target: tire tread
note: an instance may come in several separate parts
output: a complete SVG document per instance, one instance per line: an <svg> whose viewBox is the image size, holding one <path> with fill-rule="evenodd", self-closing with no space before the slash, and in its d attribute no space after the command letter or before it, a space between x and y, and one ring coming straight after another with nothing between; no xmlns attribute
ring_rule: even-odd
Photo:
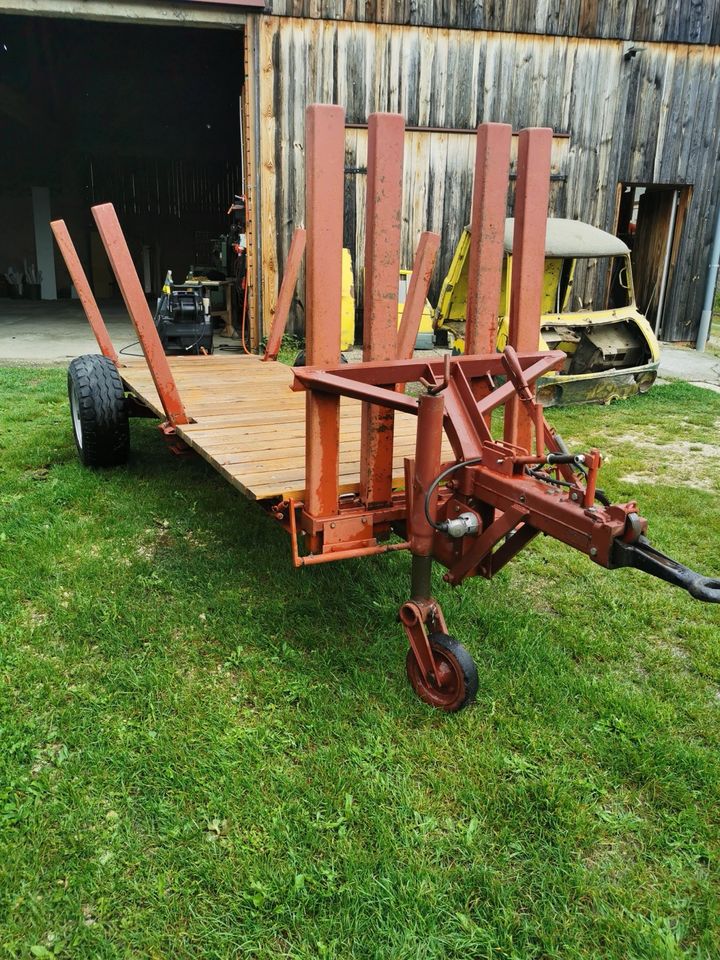
<svg viewBox="0 0 720 960"><path fill-rule="evenodd" d="M102 467L116 466L127 462L129 454L129 428L128 407L121 378L114 363L107 357L95 355L85 355L72 360L68 370L68 393L70 398L73 385L77 394L79 406L79 417L82 433L82 446L75 437L79 457L85 466Z"/></svg>

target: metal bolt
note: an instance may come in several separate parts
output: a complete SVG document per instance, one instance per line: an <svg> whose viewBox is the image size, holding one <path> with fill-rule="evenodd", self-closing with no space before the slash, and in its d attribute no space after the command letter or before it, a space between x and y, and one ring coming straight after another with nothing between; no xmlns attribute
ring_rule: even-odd
<svg viewBox="0 0 720 960"><path fill-rule="evenodd" d="M335 528L336 527L336 523L335 522L331 522L330 526L331 528Z"/></svg>
<svg viewBox="0 0 720 960"><path fill-rule="evenodd" d="M364 515L361 519L362 524L367 524L367 517L364 517Z"/></svg>
<svg viewBox="0 0 720 960"><path fill-rule="evenodd" d="M570 499L574 501L577 501L578 499L578 495L576 492L572 492L570 495Z"/></svg>
<svg viewBox="0 0 720 960"><path fill-rule="evenodd" d="M598 551L596 547L592 547L590 550L590 556L592 556L593 557L597 555Z"/></svg>
<svg viewBox="0 0 720 960"><path fill-rule="evenodd" d="M521 503L525 503L526 502L526 498L524 494L521 494L519 498L519 500Z"/></svg>

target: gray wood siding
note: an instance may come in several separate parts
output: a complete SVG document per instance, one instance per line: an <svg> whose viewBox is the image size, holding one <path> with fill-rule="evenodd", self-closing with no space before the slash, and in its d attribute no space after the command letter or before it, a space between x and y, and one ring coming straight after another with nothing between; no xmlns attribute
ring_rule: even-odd
<svg viewBox="0 0 720 960"><path fill-rule="evenodd" d="M407 131L402 261L409 268L420 230L436 230L443 239L432 290L435 297L463 225L469 221L474 147L473 129L479 121L511 122L515 131L527 126L548 126L568 136L554 138L551 214L586 220L604 229L613 230L618 181L677 183L694 185L668 304L672 340L690 340L697 326L718 194L715 174L720 110L720 50L701 46L648 44L643 52L626 62L623 42L377 25L315 19L262 17L259 24L260 112L259 220L262 233L262 268L264 319L266 329L293 229L304 220L304 111L313 101L345 105L348 123L362 124L377 109L402 113L408 126L447 128L439 131ZM356 268L356 289L361 290L365 177L362 173L347 173L345 241L351 249ZM367 130L349 127L346 136L346 167L365 166ZM297 309L293 329L302 330L302 311Z"/></svg>
<svg viewBox="0 0 720 960"><path fill-rule="evenodd" d="M278 15L362 22L540 34L645 41L715 44L720 43L720 3L716 0L395 0L268 0L268 12Z"/></svg>

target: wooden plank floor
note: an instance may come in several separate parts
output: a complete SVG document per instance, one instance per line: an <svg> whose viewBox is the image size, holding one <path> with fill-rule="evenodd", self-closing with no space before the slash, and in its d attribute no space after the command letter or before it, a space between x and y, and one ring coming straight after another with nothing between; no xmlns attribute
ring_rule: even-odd
<svg viewBox="0 0 720 960"><path fill-rule="evenodd" d="M265 363L255 356L225 356L216 354L208 357L168 357L187 415L196 422L176 428L178 435L209 462L231 483L250 499L260 500L278 497L305 498L305 393L291 391L292 373L289 367L278 362ZM359 487L361 402L342 397L341 404L340 465L340 493L356 492ZM164 414L145 359L123 358L120 372L127 388L141 399L162 419ZM416 417L396 412L394 459L395 482L399 489L404 485L403 459L415 453ZM444 459L452 459L450 447L446 444Z"/></svg>

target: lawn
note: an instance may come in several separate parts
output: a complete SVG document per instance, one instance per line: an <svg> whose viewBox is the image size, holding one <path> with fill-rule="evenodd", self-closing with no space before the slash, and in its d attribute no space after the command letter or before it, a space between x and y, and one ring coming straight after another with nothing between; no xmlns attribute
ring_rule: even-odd
<svg viewBox="0 0 720 960"><path fill-rule="evenodd" d="M131 464L109 473L81 469L71 440L62 369L0 369L0 956L12 958L272 958L619 958L717 958L720 951L720 606L707 605L633 570L609 573L547 538L535 543L493 582L471 581L455 592L435 581L450 627L479 662L478 704L456 716L438 714L415 699L404 677L405 642L394 616L408 589L409 558L403 553L293 572L286 535L196 458L173 458L150 421L134 421ZM616 406L550 411L550 419L574 446L596 442L609 455L601 484L614 500L638 499L656 545L708 574L720 574L720 395L675 383Z"/></svg>

